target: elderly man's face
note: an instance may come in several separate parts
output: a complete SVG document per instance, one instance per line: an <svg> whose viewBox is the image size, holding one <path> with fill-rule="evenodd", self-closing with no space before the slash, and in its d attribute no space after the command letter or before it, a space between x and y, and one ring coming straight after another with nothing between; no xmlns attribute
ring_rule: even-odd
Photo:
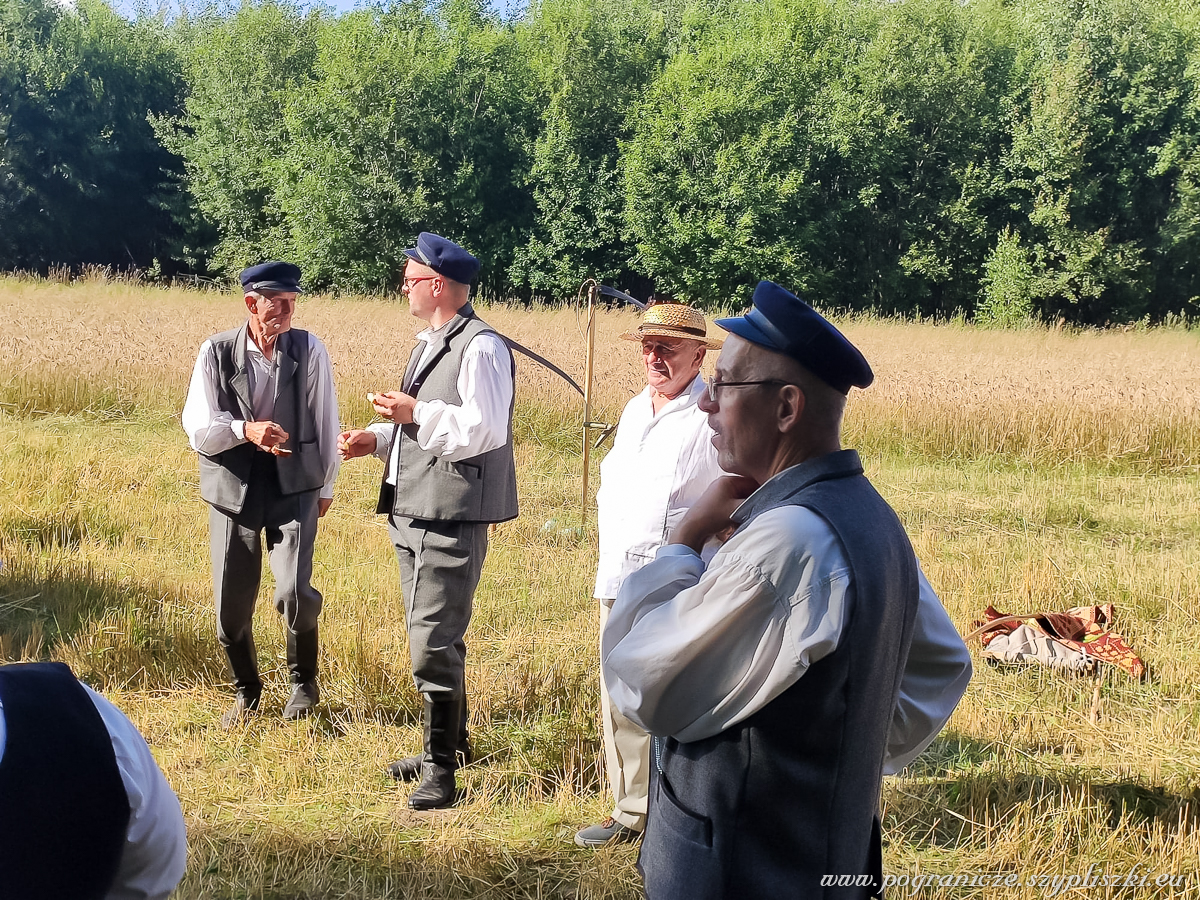
<svg viewBox="0 0 1200 900"><path fill-rule="evenodd" d="M761 483L768 479L778 442L779 433L775 426L778 389L783 382L772 380L759 384L741 384L768 379L763 373L765 356L770 356L769 352L735 335L725 341L715 368L716 399L712 399L706 390L697 405L708 414L708 423L715 433L712 442L718 453L718 463L725 472L750 477ZM725 383L735 383L723 388Z"/></svg>
<svg viewBox="0 0 1200 900"><path fill-rule="evenodd" d="M647 375L647 384L659 393L672 398L685 390L698 374L705 355L705 345L696 340L655 336L645 336L642 341L642 353Z"/></svg>
<svg viewBox="0 0 1200 900"><path fill-rule="evenodd" d="M270 342L291 328L297 295L295 292L263 290L246 294L245 301L251 318L256 323L258 333Z"/></svg>

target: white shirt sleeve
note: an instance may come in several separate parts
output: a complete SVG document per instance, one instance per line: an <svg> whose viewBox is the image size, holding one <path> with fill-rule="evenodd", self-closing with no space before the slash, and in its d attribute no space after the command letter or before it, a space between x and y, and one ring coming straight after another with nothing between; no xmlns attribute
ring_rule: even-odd
<svg viewBox="0 0 1200 900"><path fill-rule="evenodd" d="M968 649L923 572L919 572L920 593L918 609L908 661L902 677L897 705L889 734L884 773L894 775L915 759L932 741L945 725L961 698L974 671Z"/></svg>
<svg viewBox="0 0 1200 900"><path fill-rule="evenodd" d="M853 592L841 547L823 519L797 506L768 511L722 548L708 567L689 547L667 544L653 561L625 579L601 638L604 673L611 700L627 717L651 733L690 742L714 735L752 715L801 678L811 664L836 650ZM888 738L884 770L891 775L908 764L929 744L949 719L971 676L970 655L928 581L919 572L919 600L913 640Z"/></svg>
<svg viewBox="0 0 1200 900"><path fill-rule="evenodd" d="M323 342L309 333L309 369L307 375L307 401L315 422L319 449L325 473L325 480L319 497L330 500L333 496L333 487L340 465L340 458L337 451L337 437L340 431L336 393L329 354Z"/></svg>
<svg viewBox="0 0 1200 900"><path fill-rule="evenodd" d="M448 461L457 461L470 458L505 445L509 439L509 413L514 391L510 350L495 333L485 332L475 336L465 349L457 383L461 404L456 406L440 400L418 401L414 409L414 422L418 426L417 443L424 450ZM376 456L381 450L378 431Z"/></svg>
<svg viewBox="0 0 1200 900"><path fill-rule="evenodd" d="M835 535L818 515L799 506L770 510L722 547L708 569L691 549L674 544L662 548L654 561L625 579L601 639L604 674L612 702L631 720L651 733L691 742L719 733L765 706L798 680L808 667L836 649L849 599L849 572Z"/></svg>
<svg viewBox="0 0 1200 900"><path fill-rule="evenodd" d="M185 824L178 799L157 764L147 744L132 722L109 701L85 685L111 737L117 764L129 800L130 816L124 849L115 879L105 900L165 900L173 891L184 875L186 860L186 837Z"/></svg>
<svg viewBox="0 0 1200 900"><path fill-rule="evenodd" d="M216 391L217 371L215 355L211 342L207 339L201 346L194 368L182 414L182 424L193 450L209 456L216 455L246 441L244 434L245 421L237 418L233 414L219 410Z"/></svg>

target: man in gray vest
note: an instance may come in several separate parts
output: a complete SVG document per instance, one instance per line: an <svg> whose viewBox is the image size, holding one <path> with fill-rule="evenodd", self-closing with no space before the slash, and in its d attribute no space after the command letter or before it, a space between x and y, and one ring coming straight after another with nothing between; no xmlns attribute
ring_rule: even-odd
<svg viewBox="0 0 1200 900"><path fill-rule="evenodd" d="M403 288L413 315L428 323L410 357L400 390L368 395L377 414L390 421L341 434L338 448L345 459L373 454L386 463L377 511L388 516L389 531L399 563L414 679L424 699L423 753L390 764L389 771L398 780L422 780L408 800L413 810L452 806L456 792L455 770L470 761L464 676L466 630L487 547L488 525L518 515L512 433L515 363L503 339L477 317L468 301L471 282L479 270L479 261L459 245L435 234L420 233L416 247L408 249Z"/></svg>
<svg viewBox="0 0 1200 900"><path fill-rule="evenodd" d="M293 689L282 713L289 720L307 715L318 702L318 619L323 597L310 583L317 520L330 508L339 461L337 452L338 410L329 357L324 344L311 333L291 327L301 272L296 265L275 261L246 268L240 276L248 318L243 325L205 340L199 351L181 421L192 446L199 453L201 497L209 504L212 571L220 642L226 652L238 695L222 721L227 728L244 721L258 709L262 690L251 622L261 575L262 537L265 533L269 562L276 581L275 604L287 627L287 657Z"/></svg>
<svg viewBox="0 0 1200 900"><path fill-rule="evenodd" d="M604 673L614 705L659 740L648 818L639 862L648 898L868 897L882 890L882 867L878 805L884 764L898 720L916 755L946 720L920 711L901 684L915 633L925 629L917 607L937 601L922 576L899 518L866 480L856 451L840 449L840 429L848 389L870 385L874 375L860 352L826 320L783 287L761 281L747 315L716 322L730 333L699 407L707 413L720 466L727 472L689 510L653 561L625 580L601 639ZM941 653L922 646L924 673L909 673L911 689L959 698L969 678L971 663L953 630ZM704 543L732 525L736 530L706 567L698 554Z"/></svg>

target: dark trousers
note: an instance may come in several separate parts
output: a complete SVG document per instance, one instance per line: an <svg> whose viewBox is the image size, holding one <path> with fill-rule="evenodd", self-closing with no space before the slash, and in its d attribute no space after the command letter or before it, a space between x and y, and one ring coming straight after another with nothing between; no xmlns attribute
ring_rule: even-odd
<svg viewBox="0 0 1200 900"><path fill-rule="evenodd" d="M315 539L317 530L319 489L285 496L280 493L273 455L257 452L245 502L240 514L210 507L210 534L218 639L226 647L249 638L262 569L262 540L265 535L269 563L276 582L274 602L290 633L307 633L316 627L323 596L310 584Z"/></svg>
<svg viewBox="0 0 1200 900"><path fill-rule="evenodd" d="M389 516L389 531L399 564L414 681L419 692L435 702L457 698L463 694L466 648L463 639L471 617L474 596L487 550L487 524L420 520L399 516Z"/></svg>

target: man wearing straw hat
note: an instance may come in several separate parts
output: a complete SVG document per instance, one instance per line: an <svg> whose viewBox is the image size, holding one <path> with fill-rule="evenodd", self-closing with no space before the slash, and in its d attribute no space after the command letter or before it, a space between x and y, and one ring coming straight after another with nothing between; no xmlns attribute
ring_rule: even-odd
<svg viewBox="0 0 1200 900"><path fill-rule="evenodd" d="M848 392L871 384L874 373L859 350L812 308L777 284L760 282L747 315L718 321L730 334L699 403L712 428L720 466L730 476L717 479L676 525L654 560L625 579L602 635L603 673L615 706L656 737L653 790L639 863L648 900L759 897L876 897L883 888L879 804L882 774L912 759L944 725L970 679L971 665L966 649L922 574L899 518L868 482L856 451L841 449L841 424ZM733 534L707 563L701 555L707 543L732 528Z"/></svg>
<svg viewBox="0 0 1200 900"><path fill-rule="evenodd" d="M650 560L686 511L721 472L705 414L696 406L705 389L699 373L707 349L720 347L721 341L708 337L703 314L681 303L659 303L648 308L638 329L621 335L622 339L641 343L647 386L627 404L621 416L614 443L601 466L601 484L597 497L600 548L594 595L599 602L601 630L624 578ZM591 847L636 840L644 829L648 795L650 736L612 706L601 674L601 703L606 769L615 805L608 819L579 831L574 839L579 846Z"/></svg>

